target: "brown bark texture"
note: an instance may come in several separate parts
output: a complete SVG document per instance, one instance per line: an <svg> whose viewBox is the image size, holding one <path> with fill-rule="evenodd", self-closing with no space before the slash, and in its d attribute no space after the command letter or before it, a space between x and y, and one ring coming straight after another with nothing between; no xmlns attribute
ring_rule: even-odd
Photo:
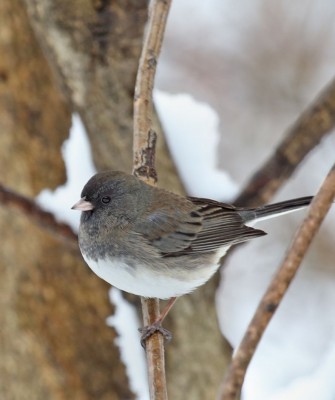
<svg viewBox="0 0 335 400"><path fill-rule="evenodd" d="M107 285L93 276L83 264L78 250L70 250L57 240L36 226L21 214L2 205L0 212L1 252L0 265L1 281L0 376L0 398L7 399L119 399L132 398L118 350L113 344L116 333L106 326L105 319L113 311L108 299ZM15 1L0 3L0 111L0 160L1 182L21 193L33 197L44 187L54 188L65 181L65 174L60 148L69 131L71 110L55 83L50 69L30 27L28 17L21 2Z"/></svg>
<svg viewBox="0 0 335 400"><path fill-rule="evenodd" d="M24 0L36 33L62 88L75 109L79 112L83 120L91 142L95 164L99 170L114 168L130 172L132 168L133 100L136 74L142 45L143 32L147 18L147 1L128 0L111 2L107 0L77 0L70 2L63 0ZM162 171L160 183L171 188L176 186L175 171L162 137L158 148L157 167Z"/></svg>
<svg viewBox="0 0 335 400"><path fill-rule="evenodd" d="M147 15L147 1L116 1L14 0L0 4L0 50L3 55L0 59L0 120L1 134L0 159L1 183L14 190L27 196L34 196L44 187L55 187L64 182L65 175L59 147L68 135L71 111L77 111L83 120L92 145L94 160L98 169L112 168L130 171L132 156L132 107L136 72L142 43L142 35ZM108 300L108 286L86 268L78 252L47 233L18 211L2 205L0 211L0 225L2 241L1 274L1 326L0 397L8 399L115 399L127 399L132 397L118 350L113 343L115 332L106 326L105 319L114 311ZM174 334L173 342L167 346L168 390L172 399L183 399L186 393L193 399L214 398L227 358L226 348L218 328L214 306L215 286L213 282L177 303L168 322ZM157 168L160 186L179 192L182 188L164 142L160 134L157 144ZM159 130L159 123L153 128Z"/></svg>
<svg viewBox="0 0 335 400"><path fill-rule="evenodd" d="M148 184L155 185L157 181L156 162L155 164L157 135L152 126L153 106L153 89L156 72L156 68L163 40L168 15L170 10L171 0L164 1L152 0L149 7L147 24L143 39L142 49L136 78L134 99L133 164L133 174ZM166 378L165 357L164 336L157 332L143 340L143 335L140 344L144 344L147 363L148 383L150 400L168 400ZM160 317L160 306L158 298L147 298L141 297L141 304L144 326L149 326L155 323Z"/></svg>

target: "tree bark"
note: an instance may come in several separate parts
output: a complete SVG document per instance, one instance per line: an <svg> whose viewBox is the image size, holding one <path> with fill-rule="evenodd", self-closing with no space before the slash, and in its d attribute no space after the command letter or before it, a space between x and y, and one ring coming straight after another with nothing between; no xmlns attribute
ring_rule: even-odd
<svg viewBox="0 0 335 400"><path fill-rule="evenodd" d="M142 45L143 32L147 18L147 0L132 0L111 2L107 0L95 1L78 0L71 2L60 0L24 0L36 33L63 90L69 100L80 114L88 133L92 146L94 162L99 170L114 168L131 172L132 166L133 100L136 74ZM181 191L181 186L175 177L176 171L167 151L163 137L158 145L157 168L161 175L161 184L170 188L178 186Z"/></svg>
<svg viewBox="0 0 335 400"><path fill-rule="evenodd" d="M31 111L22 113L26 117L18 120L11 108L1 120L10 122L0 140L4 140L0 159L10 166L2 178L7 186L33 197L43 187L54 187L64 181L64 171L59 149L68 132L70 121L70 111L77 110L85 124L92 146L94 159L98 170L110 168L130 171L132 156L132 112L135 78L142 41L142 35L147 15L147 1L107 1L23 0L36 36L48 60L64 98L53 84L51 74L30 30L29 24L18 0L1 6L1 22L5 20L8 32L15 32L18 48L13 51L13 57L21 57L21 53L28 53L29 59L5 61L22 69L22 78L15 69L12 74L19 78L16 87L6 86L7 93L2 100L3 105L8 104L8 97L19 103L22 96L26 96L29 111L30 103L37 102L32 110L41 114L41 120L31 117ZM2 271L5 277L2 281L6 313L4 318L3 329L6 356L3 360L4 379L12 382L4 392L3 398L98 399L132 398L117 349L113 345L114 331L105 326L105 317L113 311L107 299L107 285L88 271L77 253L68 250L17 213L2 210L1 228L6 231ZM167 346L168 387L170 398L178 400L187 397L195 399L214 398L230 353L219 331L215 310L215 283L211 282L197 292L178 301L168 321L174 335L173 342ZM157 168L160 186L182 194L183 190L162 135L158 135ZM22 92L23 82L32 84ZM21 142L20 130L28 137ZM26 68L38 59L41 64ZM12 159L14 148L20 156ZM40 82L45 73L49 82ZM4 55L8 45L3 38ZM16 162L18 167L13 171L12 166ZM160 131L158 121L155 128Z"/></svg>
<svg viewBox="0 0 335 400"><path fill-rule="evenodd" d="M105 318L113 311L108 299L107 285L96 277L85 268L78 251L71 251L58 241L17 212L6 208L0 208L1 247L0 274L0 303L1 310L0 349L0 398L7 399L109 399L132 398L118 350L112 343L116 333L105 325ZM69 132L71 109L53 81L53 76L30 27L26 12L20 1L14 0L10 2L0 2L0 105L0 160L1 182L21 193L34 197L44 187L54 188L65 181L65 173L59 148Z"/></svg>

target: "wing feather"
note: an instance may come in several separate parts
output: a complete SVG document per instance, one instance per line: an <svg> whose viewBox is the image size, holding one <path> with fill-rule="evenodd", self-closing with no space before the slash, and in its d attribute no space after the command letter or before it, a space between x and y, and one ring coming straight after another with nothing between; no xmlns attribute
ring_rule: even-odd
<svg viewBox="0 0 335 400"><path fill-rule="evenodd" d="M174 257L187 254L200 254L217 250L221 247L239 243L255 237L265 235L265 232L244 225L243 220L237 209L230 205L207 199L196 198L192 197L185 199L175 195L178 202L178 209L172 205L166 206L166 201L162 202L157 199L150 208L150 213L146 214L139 224L135 226L136 231L141 234L165 257ZM163 209L160 204L165 204ZM171 197L171 192L167 194ZM171 203L176 204L172 200Z"/></svg>

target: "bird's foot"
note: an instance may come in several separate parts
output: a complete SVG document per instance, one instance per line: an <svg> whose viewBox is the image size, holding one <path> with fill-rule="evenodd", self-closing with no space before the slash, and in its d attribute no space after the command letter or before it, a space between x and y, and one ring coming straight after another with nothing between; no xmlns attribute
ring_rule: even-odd
<svg viewBox="0 0 335 400"><path fill-rule="evenodd" d="M139 329L142 335L141 336L141 344L144 349L146 346L146 340L156 332L160 332L167 341L169 341L172 339L172 335L170 331L162 327L161 323L162 322L158 321L152 324Z"/></svg>

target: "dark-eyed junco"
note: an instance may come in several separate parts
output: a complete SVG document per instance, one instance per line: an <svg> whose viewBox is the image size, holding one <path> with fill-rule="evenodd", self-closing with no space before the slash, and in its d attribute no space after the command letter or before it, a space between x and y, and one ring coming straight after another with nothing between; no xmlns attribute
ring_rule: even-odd
<svg viewBox="0 0 335 400"><path fill-rule="evenodd" d="M207 199L190 197L186 198L156 187L149 186L132 175L116 171L106 171L94 175L83 188L80 200L71 208L82 211L79 235L79 244L83 257L92 270L100 277L119 289L141 296L165 299L175 298L190 292L206 282L219 267L219 260L231 246L265 234L265 232L251 227L254 222L289 212L307 206L313 197L304 197L255 208L237 208L231 205ZM160 325L164 315L155 325Z"/></svg>

